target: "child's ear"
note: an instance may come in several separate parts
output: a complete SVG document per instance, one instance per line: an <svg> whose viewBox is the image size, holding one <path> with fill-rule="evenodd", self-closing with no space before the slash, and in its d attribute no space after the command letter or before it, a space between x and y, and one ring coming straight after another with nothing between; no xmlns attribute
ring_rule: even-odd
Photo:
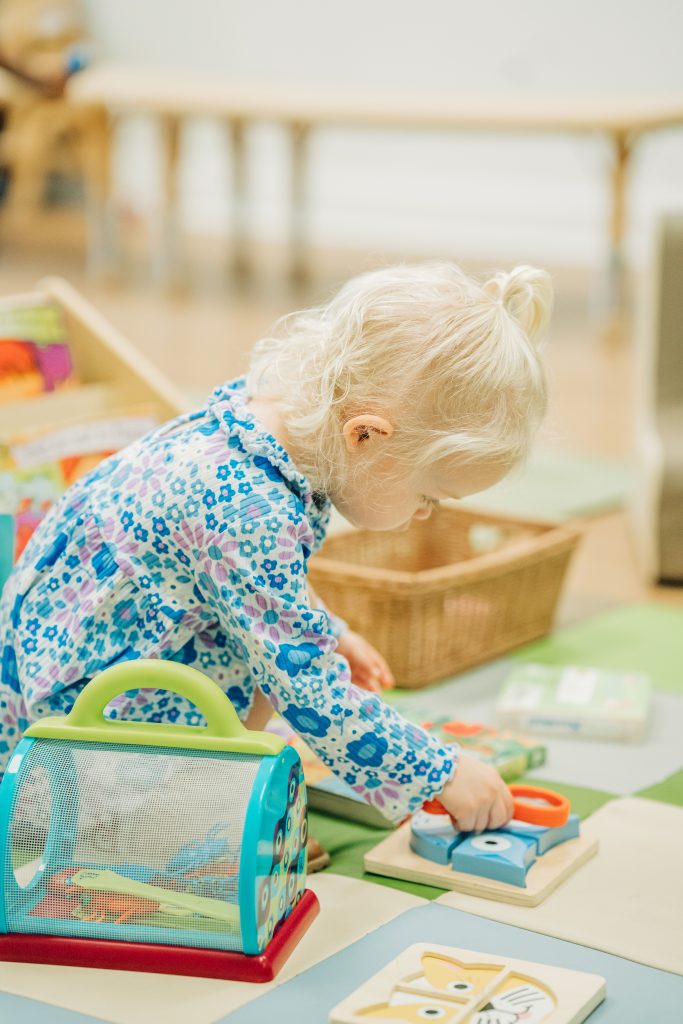
<svg viewBox="0 0 683 1024"><path fill-rule="evenodd" d="M353 416L345 422L342 429L347 451L352 452L356 451L373 436L380 438L388 438L392 436L394 429L391 423L383 417L370 414Z"/></svg>

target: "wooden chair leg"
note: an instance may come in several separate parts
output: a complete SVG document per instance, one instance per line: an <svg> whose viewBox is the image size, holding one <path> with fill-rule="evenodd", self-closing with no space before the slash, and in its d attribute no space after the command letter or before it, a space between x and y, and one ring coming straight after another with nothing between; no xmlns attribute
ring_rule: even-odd
<svg viewBox="0 0 683 1024"><path fill-rule="evenodd" d="M290 240L289 269L292 283L297 286L306 282L309 275L308 246L307 171L310 130L308 125L297 123L289 124L291 163L290 196Z"/></svg>
<svg viewBox="0 0 683 1024"><path fill-rule="evenodd" d="M38 104L18 104L10 109L8 116L6 145L5 150L9 175L9 182L5 205L5 216L16 222L26 221L38 212L42 204L47 169L46 154L54 135L50 128L49 119L45 119L45 103Z"/></svg>
<svg viewBox="0 0 683 1024"><path fill-rule="evenodd" d="M154 276L158 283L165 287L174 288L179 286L185 278L185 263L180 237L178 181L178 168L181 149L181 117L172 115L165 115L161 121L162 173L162 205L158 213L156 236L153 245L153 268Z"/></svg>
<svg viewBox="0 0 683 1024"><path fill-rule="evenodd" d="M609 266L609 293L612 306L616 312L623 312L626 300L626 268L624 251L626 231L626 200L628 184L628 175L634 140L626 133L615 133L613 140L613 163L611 173L610 249Z"/></svg>
<svg viewBox="0 0 683 1024"><path fill-rule="evenodd" d="M232 270L235 277L241 280L249 277L252 270L249 257L248 246L248 190L247 157L245 141L245 125L241 119L229 121L228 127L232 153L233 175L232 245Z"/></svg>
<svg viewBox="0 0 683 1024"><path fill-rule="evenodd" d="M96 275L112 273L120 264L120 242L112 191L111 166L111 155L112 125L110 115L104 106L84 111L80 127L81 141L80 152L85 188L87 227L87 258L89 270Z"/></svg>

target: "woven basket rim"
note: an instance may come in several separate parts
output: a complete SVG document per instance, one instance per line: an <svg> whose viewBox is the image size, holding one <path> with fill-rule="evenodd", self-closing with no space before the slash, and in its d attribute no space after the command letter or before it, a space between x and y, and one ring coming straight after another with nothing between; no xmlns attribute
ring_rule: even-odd
<svg viewBox="0 0 683 1024"><path fill-rule="evenodd" d="M500 573L501 569L519 567L554 552L573 549L583 534L583 524L578 520L562 523L551 523L514 517L486 516L490 521L503 525L520 525L539 528L541 532L512 542L497 550L472 557L466 560L428 569L412 572L365 566L318 554L311 559L311 567L316 574L361 583L370 588L382 588L389 584L398 589L409 588L414 591L431 590L467 582L474 578L483 579ZM340 538L356 536L358 531L349 530L334 536ZM476 513L471 517L478 521L482 520Z"/></svg>

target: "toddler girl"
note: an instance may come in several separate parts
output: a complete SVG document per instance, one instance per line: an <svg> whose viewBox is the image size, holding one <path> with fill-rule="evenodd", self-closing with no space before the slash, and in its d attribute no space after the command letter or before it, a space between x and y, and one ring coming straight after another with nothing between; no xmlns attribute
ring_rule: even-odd
<svg viewBox="0 0 683 1024"><path fill-rule="evenodd" d="M261 727L274 707L330 768L396 821L437 796L462 829L497 828L512 815L510 794L494 770L437 741L384 703L376 691L392 684L391 672L375 650L321 605L306 583L307 561L324 539L332 505L357 526L378 530L406 529L413 519L426 518L441 499L457 499L492 485L525 455L545 406L545 382L534 343L546 324L553 296L547 274L525 266L478 285L449 262L383 269L351 280L327 305L285 317L256 347L247 377L219 386L202 410L176 419L109 459L71 487L39 526L5 587L0 606L0 771L27 724L43 715L67 712L86 681L113 663L149 656L195 665L219 684L249 726ZM189 724L201 722L200 713L183 699L166 692L144 690L112 701L110 715Z"/></svg>

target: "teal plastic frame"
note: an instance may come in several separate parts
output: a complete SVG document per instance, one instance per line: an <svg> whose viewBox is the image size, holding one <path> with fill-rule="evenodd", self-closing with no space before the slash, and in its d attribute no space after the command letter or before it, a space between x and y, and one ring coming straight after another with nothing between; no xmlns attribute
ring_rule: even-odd
<svg viewBox="0 0 683 1024"><path fill-rule="evenodd" d="M10 834L11 814L15 796L19 771L22 763L34 744L34 740L25 738L20 741L10 759L0 785L0 933L6 934L9 930L5 911L7 894L4 880L9 877L8 866L14 876L14 871L11 861Z"/></svg>
<svg viewBox="0 0 683 1024"><path fill-rule="evenodd" d="M265 760L260 766L255 779L244 823L238 894L241 916L243 951L248 954L262 953L266 945L263 935L259 935L258 915L259 911L259 893L267 879L270 885L273 850L273 827L288 806L287 788L291 771L301 761L294 747L286 746L277 757ZM286 906L286 914L290 913L295 901Z"/></svg>
<svg viewBox="0 0 683 1024"><path fill-rule="evenodd" d="M4 879L11 879L10 884L15 886L15 893L27 894L38 888L51 863L71 859L76 836L76 825L66 806L60 799L49 770L37 759L32 767L43 767L46 771L50 793L50 809L48 818L46 842L41 854L41 862L38 869L26 886L21 886L16 882L13 866L7 862L11 855L11 841L12 809L19 779L25 761L34 748L36 740L25 736L17 746L11 758L0 786L0 933L9 931L6 909L8 894ZM55 825L58 820L69 839L63 838L58 846L54 837L56 833Z"/></svg>

